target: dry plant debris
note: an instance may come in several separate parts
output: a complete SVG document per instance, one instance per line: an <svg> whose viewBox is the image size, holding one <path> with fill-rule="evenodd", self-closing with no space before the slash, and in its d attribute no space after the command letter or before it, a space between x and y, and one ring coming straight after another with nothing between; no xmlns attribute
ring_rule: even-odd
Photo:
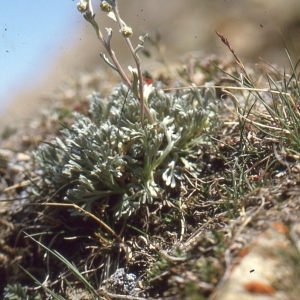
<svg viewBox="0 0 300 300"><path fill-rule="evenodd" d="M1 230L1 270L7 284L20 283L28 288L29 294L32 283L26 274L19 271L16 263L20 264L47 286L61 295L72 292L67 288L67 281L75 288L82 289L82 282L75 277L62 262L49 255L35 243L24 237L24 231L32 236L37 236L44 245L59 252L76 266L89 282L93 283L98 298L113 299L123 295L124 299L196 299L214 297L225 281L224 289L228 285L233 267L242 263L241 256L261 232L267 230L272 222L285 223L288 237L299 220L299 168L295 151L283 153L279 139L262 130L256 124L267 126L272 133L279 130L273 117L268 119L262 103L250 101L255 95L247 89L236 90L232 84L229 88L218 88L223 107L219 115L223 125L209 137L211 143L199 144L196 153L203 166L199 175L186 174L181 181L177 199L165 198L161 204L157 199L139 214L128 221L115 222L113 230L118 238L114 239L102 225L105 207L94 205L98 212L95 218L70 217L67 203L58 204L56 197L60 191L46 191L44 196L32 194L34 184L43 173L37 173L33 165L23 153L33 148L34 139L19 146L16 152L6 150L1 153L2 200L8 200L2 209ZM40 129L31 135L40 137L49 142L52 138L51 126L45 127L50 121L58 128L62 120L46 113L42 118ZM182 69L180 73L191 77L198 73L205 74L204 61L193 61L190 71ZM288 296L298 295L297 288L289 290L293 283L287 281L264 290L265 291L285 291L289 288ZM213 85L220 86L221 81L232 80L213 66L221 64L216 60L208 67L215 70ZM258 279L244 284L244 290L251 294L263 292ZM18 136L20 142L25 133L21 131L2 142L6 146ZM124 280L112 285L118 273L123 272ZM60 107L53 109L58 113L62 110L64 98L59 96ZM236 74L236 69L228 64L226 72ZM287 250L300 241L296 238L295 242L286 243ZM296 249L289 260L298 261ZM268 92L264 92L266 101L273 101ZM296 271L292 264L287 261L288 268ZM126 288L129 275L131 282L130 289ZM73 124L68 114L66 125ZM246 117L241 117L243 111L248 113ZM286 150L288 138L284 135ZM263 115L266 121L260 124ZM86 299L87 291L81 298ZM254 251L252 255L261 256Z"/></svg>
<svg viewBox="0 0 300 300"><path fill-rule="evenodd" d="M261 72L244 66L225 37L218 33L235 57L237 64L226 64L214 58L209 61L191 57L175 74L152 74L153 85L147 85L145 90L136 91L137 83L118 86L110 96L93 94L91 106L79 91L86 86L79 83L76 90L70 83L53 100L53 111L44 113L35 129L29 126L30 135L21 129L1 142L0 163L1 220L0 263L1 289L5 299L30 298L39 299L143 299L220 299L219 292L234 300L230 284L245 263L245 258L252 256L269 261L271 256L277 259L278 272L282 274L266 283L258 275L252 280L236 283L239 289L249 296L266 294L274 299L279 295L295 300L300 294L296 283L299 278L299 248L300 172L299 103L300 95L297 67L291 64L291 75L265 68L267 81L262 80ZM31 161L27 157L41 140L45 146L39 146ZM70 115L70 97L78 101L71 110L76 112ZM266 252L265 243L274 245L274 251ZM100 178L98 186L87 170ZM86 15L95 28L93 15ZM95 140L101 128L102 140ZM103 167L97 174L94 166ZM249 274L255 273L256 266L249 270ZM106 157L104 147L109 140ZM97 165L97 154L102 165ZM145 120L142 107L147 111ZM168 78L167 83L158 79Z"/></svg>

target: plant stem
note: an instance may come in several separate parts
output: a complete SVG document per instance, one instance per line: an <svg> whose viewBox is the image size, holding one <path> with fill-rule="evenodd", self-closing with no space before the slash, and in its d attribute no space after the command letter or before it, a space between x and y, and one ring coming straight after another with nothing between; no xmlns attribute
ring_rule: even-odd
<svg viewBox="0 0 300 300"><path fill-rule="evenodd" d="M107 64L117 72L125 83L134 94L140 103L140 121L143 127L144 121L144 112L146 113L149 123L153 124L154 120L150 111L146 103L145 104L144 93L143 78L141 66L141 61L139 57L136 53L137 50L134 49L130 40L129 37L124 37L126 43L134 59L136 64L137 74L137 82L132 83L126 74L123 70L114 52L111 48L110 43L111 35L111 31L108 31L108 35L107 40L105 40L99 27L97 23L94 18L95 16L92 7L91 0L88 0L87 10L84 16L87 21L92 25L96 33L98 39L102 44L113 63L111 63L101 52L101 56ZM113 10L115 17L117 23L121 31L124 26L124 22L121 20L118 8L117 0L114 0ZM136 85L138 84L138 90Z"/></svg>
<svg viewBox="0 0 300 300"><path fill-rule="evenodd" d="M154 122L153 118L149 109L144 101L143 79L143 78L141 66L141 61L138 55L136 54L134 49L130 40L130 38L126 38L124 37L126 43L135 61L138 73L139 85L139 95L134 95L139 99L141 107L140 114L140 120L143 125L144 121L144 110L150 122L152 125ZM119 14L117 0L115 2L115 6L113 7L113 11L115 15L119 28L122 29L122 21Z"/></svg>

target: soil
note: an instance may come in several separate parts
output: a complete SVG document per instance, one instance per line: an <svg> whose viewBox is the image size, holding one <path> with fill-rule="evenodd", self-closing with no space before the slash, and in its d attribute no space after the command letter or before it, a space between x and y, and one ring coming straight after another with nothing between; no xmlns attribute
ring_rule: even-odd
<svg viewBox="0 0 300 300"><path fill-rule="evenodd" d="M18 267L20 265L52 290L68 299L72 299L72 294L64 279L76 290L81 299L90 299L83 285L63 262L48 253L41 244L59 253L76 266L93 285L99 299L299 299L300 229L300 165L294 157L279 158L273 148L279 141L272 140L249 124L242 136L235 116L229 113L231 100L219 91L220 101L225 101L221 116L224 126L216 132L214 145L199 145L198 158L204 162L201 177L182 181L176 203L171 199L162 203L157 201L141 210L136 218L131 218L129 222L116 222L113 228L120 238L114 238L92 218L72 217L65 206L50 206L51 199L56 200L56 191L45 190L43 196L34 194L32 188L39 175L30 157L31 152L41 143L50 141L60 135L60 128L73 124L71 112L76 110L87 114L88 104L84 96L94 89L100 89L106 96L113 83L108 86L104 74L98 73L79 77L61 90L51 102L50 108L35 120L8 134L1 140L0 161L1 218L0 223L0 295L8 283L12 285L18 283L27 288L28 294L37 292L33 288L37 286L27 274ZM205 81L212 65L207 60L201 66L202 75L191 72L198 86ZM161 78L169 88L178 79L155 73L154 78ZM218 70L214 76L215 86L224 80L224 73ZM235 68L215 60L221 69L235 72ZM246 173L247 182L238 180L242 173L241 166ZM95 207L97 218L102 219L101 207ZM244 146L250 149L246 152L240 151L241 138ZM43 299L50 299L39 289ZM233 176L237 186L232 185ZM37 240L29 239L28 234ZM244 159L242 153L247 153Z"/></svg>

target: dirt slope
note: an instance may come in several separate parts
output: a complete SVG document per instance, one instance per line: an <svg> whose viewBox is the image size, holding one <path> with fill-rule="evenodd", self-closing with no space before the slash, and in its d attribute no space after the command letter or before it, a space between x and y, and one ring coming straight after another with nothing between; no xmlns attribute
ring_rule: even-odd
<svg viewBox="0 0 300 300"><path fill-rule="evenodd" d="M120 1L120 10L125 21L133 28L137 42L138 36L147 31L154 36L155 31L160 31L162 38L162 43L166 45L166 59L170 62L179 60L180 56L191 51L200 51L206 53L214 53L225 58L228 53L213 31L217 30L225 34L230 40L241 57L257 62L260 55L271 63L277 62L281 66L285 58L284 50L277 29L280 28L287 37L287 26L295 42L299 42L300 26L300 2L296 0L285 1L281 0L266 0L262 1L256 0L217 0L213 1L201 0L153 0L149 1L139 0ZM41 109L45 96L55 90L66 77L73 76L79 71L89 70L99 67L103 68L103 64L100 60L98 53L102 50L89 25L82 17L81 28L72 36L73 42L68 47L68 51L62 54L58 53L52 68L45 71L43 80L39 84L34 84L20 93L13 96L6 110L0 118L0 131L7 125L14 126L22 120L30 120L31 116ZM115 33L114 38L115 50L123 61L128 59L124 46ZM98 20L102 26L115 26L102 14L98 13ZM152 61L150 69L156 68Z"/></svg>

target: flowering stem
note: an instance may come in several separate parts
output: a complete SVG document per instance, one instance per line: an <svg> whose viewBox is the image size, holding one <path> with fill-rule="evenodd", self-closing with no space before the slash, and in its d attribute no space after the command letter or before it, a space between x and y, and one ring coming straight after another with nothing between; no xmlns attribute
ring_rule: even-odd
<svg viewBox="0 0 300 300"><path fill-rule="evenodd" d="M131 41L129 37L124 37L126 43L135 61L138 73L139 89L139 95L134 95L139 99L141 107L140 112L140 120L143 125L144 121L144 111L145 111L149 121L152 125L154 122L154 120L151 113L149 109L144 101L143 78L141 66L141 61L139 57L136 53L132 45ZM118 9L117 0L115 2L115 6L113 7L113 11L115 15L117 23L120 29L122 29L122 22Z"/></svg>
<svg viewBox="0 0 300 300"><path fill-rule="evenodd" d="M107 40L105 40L99 28L98 24L95 20L95 16L92 9L91 0L80 0L80 3L76 4L80 12L85 12L84 16L87 21L92 24L98 38L102 44L111 59L113 63L112 63L106 58L104 54L99 54L105 62L119 74L122 79L126 84L132 91L140 103L140 121L143 126L144 122L144 113L146 113L149 123L153 124L154 120L150 111L144 99L144 85L140 59L136 52L138 51L133 48L132 44L128 36L125 36L122 34L129 49L135 61L137 73L137 78L136 82L132 83L131 82L122 68L114 52L111 48L110 44L111 34L111 28L107 33ZM112 7L106 3L105 5L110 7L108 11L112 9L115 16L115 20L117 23L121 31L124 30L124 23L121 19L118 9L117 0L114 0ZM106 2L104 1L102 5Z"/></svg>

